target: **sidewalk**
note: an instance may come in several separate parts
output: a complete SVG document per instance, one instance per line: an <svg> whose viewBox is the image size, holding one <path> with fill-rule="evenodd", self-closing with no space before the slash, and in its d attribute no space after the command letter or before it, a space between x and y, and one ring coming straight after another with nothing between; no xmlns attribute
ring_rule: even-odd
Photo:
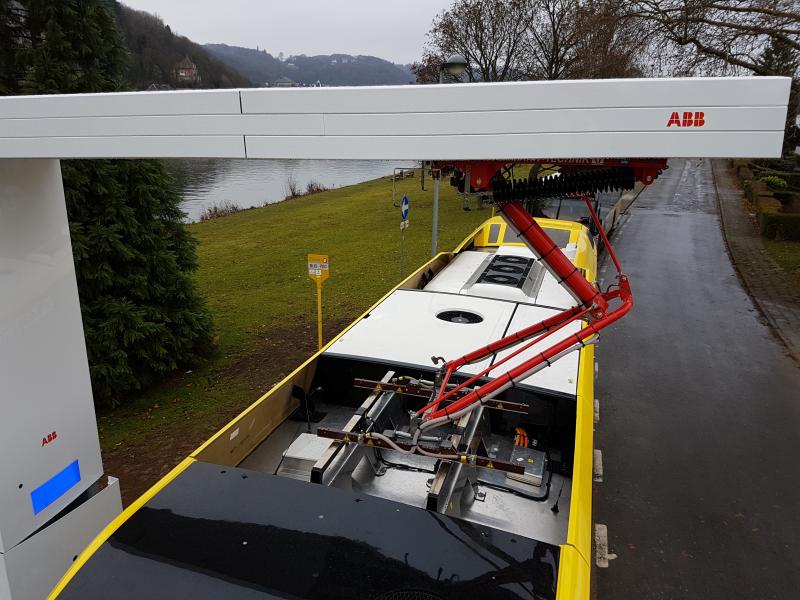
<svg viewBox="0 0 800 600"><path fill-rule="evenodd" d="M770 325L774 333L782 340L791 356L800 363L800 292L786 274L766 253L760 236L749 219L745 200L729 165L726 160L713 160L712 164L723 232L733 262L751 297Z"/></svg>

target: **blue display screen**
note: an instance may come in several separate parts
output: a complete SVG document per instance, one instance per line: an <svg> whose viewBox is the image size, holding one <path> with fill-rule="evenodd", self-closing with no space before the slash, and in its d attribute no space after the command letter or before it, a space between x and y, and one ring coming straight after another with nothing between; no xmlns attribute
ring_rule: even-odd
<svg viewBox="0 0 800 600"><path fill-rule="evenodd" d="M49 506L80 481L81 477L80 473L79 460L75 461L34 490L30 493L32 502L33 513L38 514Z"/></svg>

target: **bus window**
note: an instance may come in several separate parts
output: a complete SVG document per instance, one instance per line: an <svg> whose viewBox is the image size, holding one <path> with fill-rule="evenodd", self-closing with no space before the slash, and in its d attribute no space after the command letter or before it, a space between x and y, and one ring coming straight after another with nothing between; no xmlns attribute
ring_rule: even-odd
<svg viewBox="0 0 800 600"><path fill-rule="evenodd" d="M566 247L569 243L571 235L571 231L569 230L549 228L544 228L545 232L548 234L555 244L562 248Z"/></svg>
<svg viewBox="0 0 800 600"><path fill-rule="evenodd" d="M559 229L544 227L545 232L549 235L556 245L562 248L566 247L569 242L571 234L570 230ZM510 227L506 227L503 243L518 243L523 242L513 231Z"/></svg>
<svg viewBox="0 0 800 600"><path fill-rule="evenodd" d="M581 222L587 219L592 219L588 208L583 200L579 198L563 198L560 204L560 208L557 219Z"/></svg>
<svg viewBox="0 0 800 600"><path fill-rule="evenodd" d="M487 243L490 244L494 244L498 243L498 241L500 234L500 228L501 228L500 224L491 224L490 227Z"/></svg>
<svg viewBox="0 0 800 600"><path fill-rule="evenodd" d="M560 206L561 198L545 198L540 200L538 206L541 216L548 218L555 219L559 218L558 215Z"/></svg>

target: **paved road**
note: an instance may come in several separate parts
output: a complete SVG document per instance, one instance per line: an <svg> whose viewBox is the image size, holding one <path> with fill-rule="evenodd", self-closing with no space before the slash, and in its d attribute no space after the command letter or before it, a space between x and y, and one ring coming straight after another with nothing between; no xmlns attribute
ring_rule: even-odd
<svg viewBox="0 0 800 600"><path fill-rule="evenodd" d="M704 599L800 599L800 370L765 326L736 277L721 237L711 169L707 161L675 161L653 186L639 196L616 238L617 252L632 281L636 304L634 312L603 336L598 350L600 415L595 444L603 453L604 482L595 484L595 522L608 525L610 551L618 556L607 569L595 569L597 600Z"/></svg>

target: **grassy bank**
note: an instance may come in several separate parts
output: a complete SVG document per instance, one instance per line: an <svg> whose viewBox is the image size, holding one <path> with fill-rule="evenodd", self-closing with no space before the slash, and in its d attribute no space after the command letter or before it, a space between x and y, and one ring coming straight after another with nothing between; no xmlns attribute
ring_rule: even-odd
<svg viewBox="0 0 800 600"><path fill-rule="evenodd" d="M326 340L339 331L400 280L399 262L400 254L399 209L392 206L390 178L386 178L315 194L189 226L198 241L199 268L196 276L198 288L214 314L218 337L216 357L205 366L175 375L168 382L143 392L128 405L99 416L99 426L107 471L129 481L126 489L137 491L269 388L316 349L314 284L306 277L306 256L309 252L330 254L331 276L323 288ZM410 226L406 233L406 274L426 261L431 254L432 182L428 180L427 191L420 192L418 178L398 181L398 199L407 193L411 201ZM440 249L451 249L490 214L490 209L463 212L460 199L448 185L440 186Z"/></svg>
<svg viewBox="0 0 800 600"><path fill-rule="evenodd" d="M796 285L800 286L800 242L794 241L784 241L768 240L764 239L764 245L766 250L770 257L788 273Z"/></svg>

